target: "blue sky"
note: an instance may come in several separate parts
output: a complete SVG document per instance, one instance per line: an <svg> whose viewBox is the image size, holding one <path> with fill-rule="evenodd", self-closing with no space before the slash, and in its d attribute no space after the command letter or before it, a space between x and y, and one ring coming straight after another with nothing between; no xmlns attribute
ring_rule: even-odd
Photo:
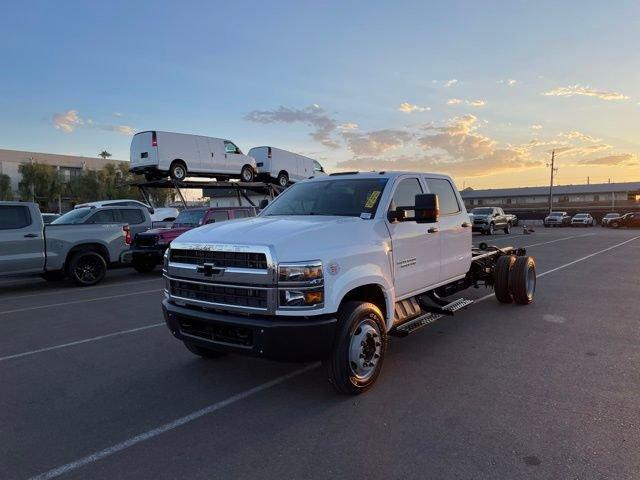
<svg viewBox="0 0 640 480"><path fill-rule="evenodd" d="M560 182L623 180L640 179L638 160L640 149L640 8L636 2L319 2L12 2L3 8L0 89L0 148L89 155L105 149L126 160L132 131L158 129L230 138L246 151L252 146L270 144L319 158L330 169L406 168L450 172L459 184L476 187L544 184L549 171L543 166L551 148L559 150Z"/></svg>

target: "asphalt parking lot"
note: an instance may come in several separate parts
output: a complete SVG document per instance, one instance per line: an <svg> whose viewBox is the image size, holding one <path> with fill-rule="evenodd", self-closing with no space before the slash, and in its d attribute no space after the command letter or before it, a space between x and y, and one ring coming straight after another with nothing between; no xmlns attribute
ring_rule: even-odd
<svg viewBox="0 0 640 480"><path fill-rule="evenodd" d="M638 302L640 287L640 231L601 229L538 229L528 236L516 227L511 235L474 236L474 243L526 246L537 261L538 283L535 303L525 307L498 304L484 287L464 294L481 301L404 339L392 339L381 377L373 389L360 397L337 396L327 384L318 365L285 364L232 356L208 361L191 355L164 327L160 307L162 282L159 272L143 276L128 269L112 271L102 285L83 289L33 279L0 282L0 479L50 478L135 479L324 478L445 479L519 478L640 479L640 331Z"/></svg>

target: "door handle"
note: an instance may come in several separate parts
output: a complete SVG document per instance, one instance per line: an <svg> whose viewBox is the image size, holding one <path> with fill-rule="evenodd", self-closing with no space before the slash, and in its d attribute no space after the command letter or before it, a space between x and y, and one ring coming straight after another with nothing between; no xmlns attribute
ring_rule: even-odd
<svg viewBox="0 0 640 480"><path fill-rule="evenodd" d="M471 227L471 224L468 222L463 222L461 225L461 227L466 228Z"/></svg>
<svg viewBox="0 0 640 480"><path fill-rule="evenodd" d="M439 228L436 227L432 227L427 230L427 233L435 233L439 232Z"/></svg>
<svg viewBox="0 0 640 480"><path fill-rule="evenodd" d="M38 237L38 235L34 233L28 233L30 234L25 234L24 237L27 238L34 238Z"/></svg>

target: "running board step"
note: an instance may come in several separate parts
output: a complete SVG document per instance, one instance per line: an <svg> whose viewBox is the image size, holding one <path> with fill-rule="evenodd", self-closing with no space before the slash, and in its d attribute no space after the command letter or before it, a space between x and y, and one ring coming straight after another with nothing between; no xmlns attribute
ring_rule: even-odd
<svg viewBox="0 0 640 480"><path fill-rule="evenodd" d="M395 328L395 333L399 336L406 336L418 330L423 327L428 325L445 316L445 314L429 312L405 323ZM442 309L452 313L465 307L473 303L473 300L460 298L443 307Z"/></svg>

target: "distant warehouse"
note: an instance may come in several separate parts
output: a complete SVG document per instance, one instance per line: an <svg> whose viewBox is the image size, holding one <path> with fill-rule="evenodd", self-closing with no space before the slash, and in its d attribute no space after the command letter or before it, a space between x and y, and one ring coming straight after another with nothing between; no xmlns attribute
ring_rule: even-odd
<svg viewBox="0 0 640 480"><path fill-rule="evenodd" d="M640 208L640 182L626 182L622 183L588 184L580 185L559 185L553 187L553 209L574 212L578 210L583 210L599 212L636 210ZM549 205L549 186L543 187L531 187L475 190L471 188L464 189L461 194L468 209L480 206L498 206L508 211L520 212L541 212L548 211Z"/></svg>

